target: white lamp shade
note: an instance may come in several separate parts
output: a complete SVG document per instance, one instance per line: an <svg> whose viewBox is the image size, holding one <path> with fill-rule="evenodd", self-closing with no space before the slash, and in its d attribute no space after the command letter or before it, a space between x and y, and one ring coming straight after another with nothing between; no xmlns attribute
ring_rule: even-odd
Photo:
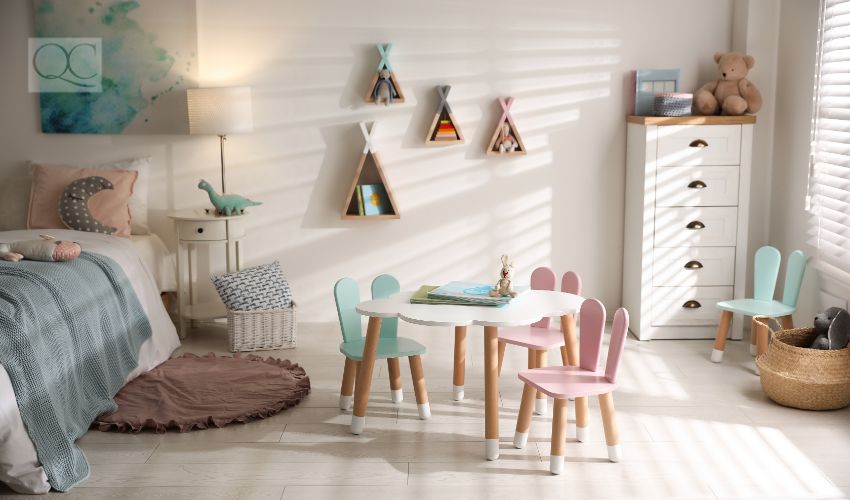
<svg viewBox="0 0 850 500"><path fill-rule="evenodd" d="M218 88L206 88L188 89L187 94L189 125L190 134L221 135L249 132L253 130L251 95L251 87L220 87Z"/></svg>

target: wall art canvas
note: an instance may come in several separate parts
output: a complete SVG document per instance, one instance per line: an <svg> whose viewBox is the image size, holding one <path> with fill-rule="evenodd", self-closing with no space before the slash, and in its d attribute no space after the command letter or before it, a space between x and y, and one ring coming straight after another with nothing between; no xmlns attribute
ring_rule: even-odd
<svg viewBox="0 0 850 500"><path fill-rule="evenodd" d="M34 42L57 39L99 39L100 59L99 91L90 91L85 86L76 90L55 92L45 91L47 84L41 85L39 92L42 133L112 134L174 134L188 132L185 89L197 86L197 36L195 0L33 0L34 16ZM52 55L62 58L62 64L49 66L39 74L56 81L63 70L79 67L81 57L94 53L95 45L88 45L75 52L67 46L63 49L54 44L40 52L38 62ZM66 71L62 78L74 79L73 72ZM37 62L31 53L31 66Z"/></svg>

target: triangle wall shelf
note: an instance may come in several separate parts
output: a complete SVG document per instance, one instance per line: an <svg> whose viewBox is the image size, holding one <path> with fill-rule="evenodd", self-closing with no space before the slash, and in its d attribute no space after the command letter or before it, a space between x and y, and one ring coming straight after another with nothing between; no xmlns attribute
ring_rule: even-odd
<svg viewBox="0 0 850 500"><path fill-rule="evenodd" d="M365 122L361 122L360 127L366 142L340 215L343 220L367 220L400 219L400 214L393 193L385 177L378 152L374 150L372 139L375 133L376 123L369 128Z"/></svg>
<svg viewBox="0 0 850 500"><path fill-rule="evenodd" d="M425 139L426 145L439 146L462 144L465 142L464 137L458 123L453 114L447 100L448 93L450 92L451 86L445 85L435 87L441 99L441 100Z"/></svg>
<svg viewBox="0 0 850 500"><path fill-rule="evenodd" d="M498 100L503 112L496 126L486 152L487 155L496 156L518 156L527 154L526 148L510 113L510 108L514 101L513 97L498 98Z"/></svg>
<svg viewBox="0 0 850 500"><path fill-rule="evenodd" d="M388 57L392 47L391 43L379 44L376 45L381 58L364 98L367 103L374 103L387 105L405 102L405 97L402 89L393 70ZM386 101L380 96L385 90L390 97ZM382 72L386 70L387 74L387 78L382 78Z"/></svg>

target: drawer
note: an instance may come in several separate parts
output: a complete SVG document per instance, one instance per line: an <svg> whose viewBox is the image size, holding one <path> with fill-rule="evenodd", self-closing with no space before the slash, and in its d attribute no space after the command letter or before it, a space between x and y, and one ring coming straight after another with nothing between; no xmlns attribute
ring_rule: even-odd
<svg viewBox="0 0 850 500"><path fill-rule="evenodd" d="M180 239L184 241L206 241L227 240L227 229L225 221L185 221L178 221L178 234Z"/></svg>
<svg viewBox="0 0 850 500"><path fill-rule="evenodd" d="M652 326L713 326L718 324L720 312L716 307L717 302L731 299L733 295L733 287L654 287L652 294Z"/></svg>
<svg viewBox="0 0 850 500"><path fill-rule="evenodd" d="M656 206L664 207L673 206L736 206L738 202L739 166L679 166L677 167L658 167L656 178Z"/></svg>
<svg viewBox="0 0 850 500"><path fill-rule="evenodd" d="M704 246L712 246L731 247L736 245L737 221L737 207L689 207L675 208L661 207L655 209L654 247Z"/></svg>
<svg viewBox="0 0 850 500"><path fill-rule="evenodd" d="M736 165L740 163L741 125L678 125L658 127L657 162L658 166L713 165Z"/></svg>
<svg viewBox="0 0 850 500"><path fill-rule="evenodd" d="M679 287L684 286L734 286L735 247L673 247L671 248L655 248L653 255L653 286Z"/></svg>

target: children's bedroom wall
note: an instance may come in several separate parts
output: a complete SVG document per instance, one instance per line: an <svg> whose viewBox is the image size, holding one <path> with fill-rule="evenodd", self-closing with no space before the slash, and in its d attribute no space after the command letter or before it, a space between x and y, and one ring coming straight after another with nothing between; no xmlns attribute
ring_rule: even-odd
<svg viewBox="0 0 850 500"><path fill-rule="evenodd" d="M732 48L732 0L712 2L710 10L699 0L491 2L412 2L399 9L375 0L333 3L260 0L233 2L197 0L199 78L201 86L252 86L255 131L230 137L227 143L229 190L264 202L250 217L245 259L248 265L279 259L290 278L305 321L333 318L331 289L335 279L348 274L364 284L379 272L398 275L404 288L456 279L491 280L498 269L499 253L511 254L522 282L538 264L552 264L560 273L572 268L583 275L587 295L600 297L611 309L620 303L623 220L625 76L633 68L680 68L683 89L690 90L716 74L712 54ZM218 180L218 146L216 137L179 135L47 135L40 133L37 97L26 90L26 37L31 35L32 6L28 0L12 0L0 5L0 58L9 64L0 83L0 138L0 187L23 175L25 160L87 164L151 155L154 160L150 206L153 230L173 245L173 229L165 214L174 209L204 206L205 194L195 188L199 178ZM377 120L376 146L402 215L398 221L341 221L340 210L364 144L357 122ZM390 57L407 102L386 107L367 104L362 99L379 58L375 42L393 42ZM508 159L487 157L483 152L501 112L496 97L514 95L513 115L529 155ZM450 102L467 144L437 149L422 144L439 100L435 85L452 84Z"/></svg>

